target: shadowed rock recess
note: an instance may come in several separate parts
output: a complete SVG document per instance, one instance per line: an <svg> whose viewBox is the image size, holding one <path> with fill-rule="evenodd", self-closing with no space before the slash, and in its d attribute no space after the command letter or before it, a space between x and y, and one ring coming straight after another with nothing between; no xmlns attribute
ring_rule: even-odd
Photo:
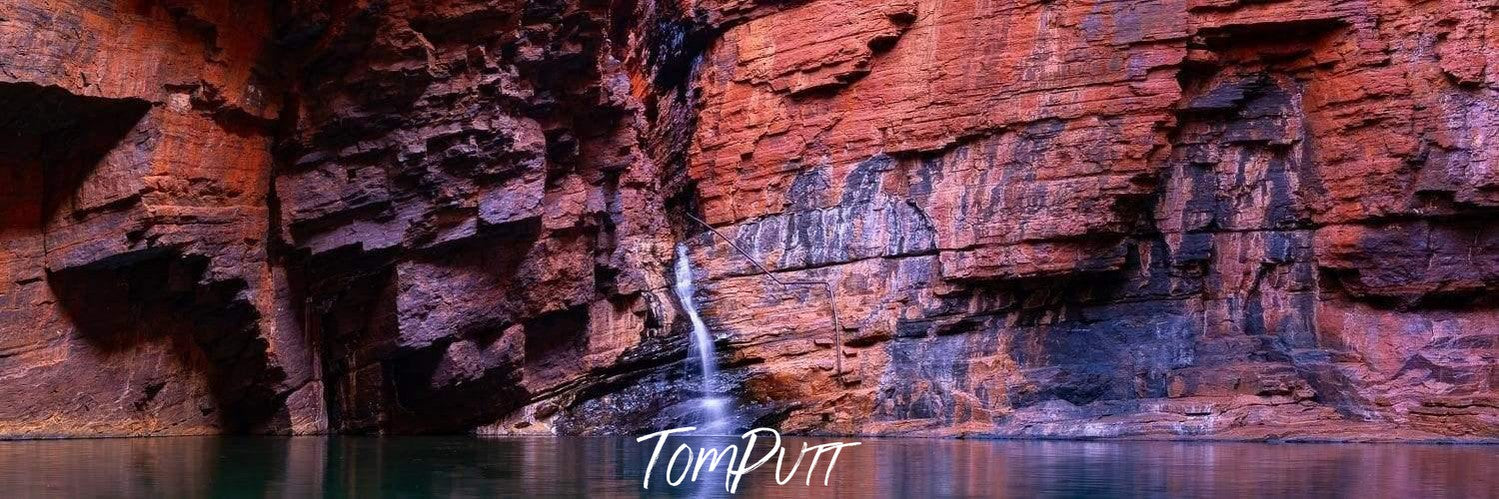
<svg viewBox="0 0 1499 499"><path fill-rule="evenodd" d="M1040 2L798 0L384 0L360 1L0 0L0 437L269 433L625 434L698 422L702 396L686 318L671 290L675 245L687 245L702 314L717 343L718 387L733 394L734 424L805 433L960 436L1386 440L1499 439L1499 49L1499 0L1063 0ZM761 273L735 245L769 269L784 286Z"/></svg>

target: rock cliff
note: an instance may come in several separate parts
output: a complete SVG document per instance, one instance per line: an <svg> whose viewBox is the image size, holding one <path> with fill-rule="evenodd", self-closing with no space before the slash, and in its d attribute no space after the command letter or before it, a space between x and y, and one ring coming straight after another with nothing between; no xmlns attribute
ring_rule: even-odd
<svg viewBox="0 0 1499 499"><path fill-rule="evenodd" d="M735 424L813 433L973 436L1285 439L1499 439L1499 89L1499 2L1492 0L1373 1L1061 0L1042 2L771 0L361 0L349 1L7 0L0 8L0 98L0 437L241 433L621 434L694 422L699 392L684 315L670 288L675 245L687 246L704 318L717 338L719 385L734 394Z"/></svg>

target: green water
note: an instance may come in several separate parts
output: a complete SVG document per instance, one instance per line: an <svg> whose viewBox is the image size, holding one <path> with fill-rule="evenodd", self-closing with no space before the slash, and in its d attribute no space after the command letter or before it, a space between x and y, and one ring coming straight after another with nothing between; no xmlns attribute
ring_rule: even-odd
<svg viewBox="0 0 1499 499"><path fill-rule="evenodd" d="M625 438L547 438L495 439L456 437L175 438L26 441L0 442L0 497L641 497L645 496L726 497L722 473L699 477L698 483L668 488L657 463L650 491L640 488L651 447ZM821 467L809 487L802 473L785 485L775 485L773 463L748 474L737 496L764 497L1240 497L1252 496L1371 497L1499 497L1499 447L1477 446L1103 442L992 441L908 439L864 439L862 445L844 450L825 487ZM694 445L723 446L738 439L691 440ZM799 438L785 442L799 449Z"/></svg>

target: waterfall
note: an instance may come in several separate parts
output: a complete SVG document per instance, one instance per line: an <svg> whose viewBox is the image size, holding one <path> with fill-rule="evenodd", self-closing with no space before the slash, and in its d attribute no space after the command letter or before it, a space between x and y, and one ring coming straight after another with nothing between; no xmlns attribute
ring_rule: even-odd
<svg viewBox="0 0 1499 499"><path fill-rule="evenodd" d="M698 402L706 417L702 427L709 428L723 423L723 399L712 397L716 393L714 386L717 370L712 336L700 316L693 300L695 290L690 262L688 258L686 246L680 244L676 246L677 258L675 269L675 293L692 325L692 339L699 358L701 377L701 397Z"/></svg>

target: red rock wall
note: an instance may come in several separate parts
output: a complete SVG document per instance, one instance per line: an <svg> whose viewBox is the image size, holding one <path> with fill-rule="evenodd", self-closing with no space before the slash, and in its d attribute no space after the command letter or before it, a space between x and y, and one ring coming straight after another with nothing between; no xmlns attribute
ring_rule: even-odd
<svg viewBox="0 0 1499 499"><path fill-rule="evenodd" d="M0 59L0 100L5 103L0 146L4 223L0 228L0 389L0 435L25 436L212 433L266 429L321 431L317 388L306 389L315 364L314 352L286 327L278 288L285 274L269 265L266 252L271 145L281 92L257 63L265 56L272 17L266 6L228 2L57 2L0 2L0 44L7 55Z"/></svg>
<svg viewBox="0 0 1499 499"><path fill-rule="evenodd" d="M1494 1L1060 2L574 2L400 1L327 3L15 2L0 5L0 42L19 56L0 60L4 172L0 278L0 396L0 434L20 436L240 432L624 433L692 421L698 383L669 279L674 244L689 246L705 318L718 337L722 385L733 388L740 422L805 432L953 435L1401 438L1494 438L1499 419L1496 391L1499 178L1493 137L1499 130L1499 32ZM784 285L761 274L739 250L770 268Z"/></svg>
<svg viewBox="0 0 1499 499"><path fill-rule="evenodd" d="M1144 2L922 3L870 7L816 1L731 27L710 48L696 77L703 99L689 166L706 218L774 269L836 286L846 348L784 341L789 336L836 338L825 315L805 305L826 297L776 294L726 245L700 234L698 255L719 278L709 288L709 316L730 333L736 356L765 363L748 382L767 397L799 400L785 425L843 432L903 432L1067 436L1155 434L1249 436L1374 432L1491 435L1495 426L1495 282L1499 243L1490 233L1499 185L1493 172L1496 83L1492 51L1494 3L1270 2ZM763 316L797 317L766 328ZM827 372L838 354L847 373Z"/></svg>

